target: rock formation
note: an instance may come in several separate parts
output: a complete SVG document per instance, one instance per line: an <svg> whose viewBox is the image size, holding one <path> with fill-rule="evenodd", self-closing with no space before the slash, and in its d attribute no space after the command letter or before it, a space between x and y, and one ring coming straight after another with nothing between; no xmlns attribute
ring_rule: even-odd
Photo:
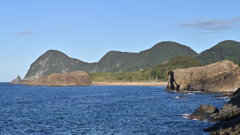
<svg viewBox="0 0 240 135"><path fill-rule="evenodd" d="M210 116L214 113L218 113L219 111L219 109L215 107L214 107L211 105L204 105L202 104L200 108L199 106L199 108L195 110L196 111L187 117L190 119L198 119L200 121L211 121L211 117Z"/></svg>
<svg viewBox="0 0 240 135"><path fill-rule="evenodd" d="M20 83L31 85L29 86L81 86L90 85L92 84L90 79L88 75L85 71L75 71L73 72L64 74L60 74L54 73L48 76L42 76L36 80L24 80Z"/></svg>
<svg viewBox="0 0 240 135"><path fill-rule="evenodd" d="M18 74L17 78L15 78L15 79L10 82L12 83L20 83L22 79L21 78Z"/></svg>
<svg viewBox="0 0 240 135"><path fill-rule="evenodd" d="M193 114L189 115L188 119L189 118L203 120L207 120L210 122L219 122L210 127L204 130L204 131L209 132L211 132L211 135L227 135L227 134L231 135L240 134L240 87L235 93L234 91L233 96L228 103L224 105L222 109L219 112L218 109L210 105L209 106L201 105L201 107L197 109L196 110Z"/></svg>
<svg viewBox="0 0 240 135"><path fill-rule="evenodd" d="M168 77L168 81L167 90L189 91L195 91L216 92L233 92L237 90L240 86L240 71L239 67L232 62L227 60L226 60L219 62L208 65L207 66L190 68L182 69L178 69L170 71L169 72Z"/></svg>

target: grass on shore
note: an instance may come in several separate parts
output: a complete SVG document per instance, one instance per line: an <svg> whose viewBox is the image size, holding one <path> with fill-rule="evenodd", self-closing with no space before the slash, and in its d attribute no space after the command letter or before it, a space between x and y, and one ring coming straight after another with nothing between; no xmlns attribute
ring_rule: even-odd
<svg viewBox="0 0 240 135"><path fill-rule="evenodd" d="M115 72L110 72L94 73L89 73L90 78L92 82L124 82L122 81L129 82L147 82L155 80L153 79L155 78L150 75L150 70L146 69L142 70L129 72L123 72L119 73Z"/></svg>

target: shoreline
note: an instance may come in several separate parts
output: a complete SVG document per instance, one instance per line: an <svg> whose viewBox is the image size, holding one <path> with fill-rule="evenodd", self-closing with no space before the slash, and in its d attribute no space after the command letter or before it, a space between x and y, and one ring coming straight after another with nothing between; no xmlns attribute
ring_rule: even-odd
<svg viewBox="0 0 240 135"><path fill-rule="evenodd" d="M92 86L167 86L168 83L166 82L92 82Z"/></svg>

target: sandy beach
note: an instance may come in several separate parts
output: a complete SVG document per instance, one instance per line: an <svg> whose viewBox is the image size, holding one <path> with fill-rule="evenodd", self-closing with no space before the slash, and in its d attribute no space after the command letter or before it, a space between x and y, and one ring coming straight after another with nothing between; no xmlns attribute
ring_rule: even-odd
<svg viewBox="0 0 240 135"><path fill-rule="evenodd" d="M167 82L92 82L92 85L95 86L167 86Z"/></svg>

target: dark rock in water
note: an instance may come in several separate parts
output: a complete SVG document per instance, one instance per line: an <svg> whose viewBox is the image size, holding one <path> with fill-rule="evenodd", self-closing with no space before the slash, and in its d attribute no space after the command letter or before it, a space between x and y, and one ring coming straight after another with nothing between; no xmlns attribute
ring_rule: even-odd
<svg viewBox="0 0 240 135"><path fill-rule="evenodd" d="M22 79L21 78L18 74L17 78L15 78L15 79L10 82L12 83L20 83Z"/></svg>
<svg viewBox="0 0 240 135"><path fill-rule="evenodd" d="M232 120L238 117L240 117L240 96L237 94L234 94L239 96L233 96L228 103L229 104L225 104L221 110L220 109L219 113L216 114L211 117L216 121L227 121ZM240 89L239 88L237 93L239 93Z"/></svg>
<svg viewBox="0 0 240 135"><path fill-rule="evenodd" d="M190 119L198 119L200 121L204 121L208 120L206 121L211 121L211 117L210 116L215 113L218 113L219 111L219 109L215 107L214 107L211 105L204 105L202 104L200 108L199 106L199 108L195 110L196 111L187 117Z"/></svg>
<svg viewBox="0 0 240 135"><path fill-rule="evenodd" d="M219 123L217 123L212 127L206 129L203 131L212 131L211 134L214 135L232 134L234 135L236 134L240 134L240 89L237 90L237 91L233 93L233 96L228 103L224 105L222 109L217 113L213 114L210 116L213 121L219 121Z"/></svg>
<svg viewBox="0 0 240 135"><path fill-rule="evenodd" d="M233 92L237 90L240 86L240 71L239 67L232 62L227 60L211 64L206 66L200 67L182 69L178 69L170 71L169 70L168 81L167 90L189 91L195 91L216 92Z"/></svg>
<svg viewBox="0 0 240 135"><path fill-rule="evenodd" d="M240 134L240 118L230 121L225 121L217 123L212 127L205 129L203 130L206 132L211 132L211 134L210 135L235 135Z"/></svg>

